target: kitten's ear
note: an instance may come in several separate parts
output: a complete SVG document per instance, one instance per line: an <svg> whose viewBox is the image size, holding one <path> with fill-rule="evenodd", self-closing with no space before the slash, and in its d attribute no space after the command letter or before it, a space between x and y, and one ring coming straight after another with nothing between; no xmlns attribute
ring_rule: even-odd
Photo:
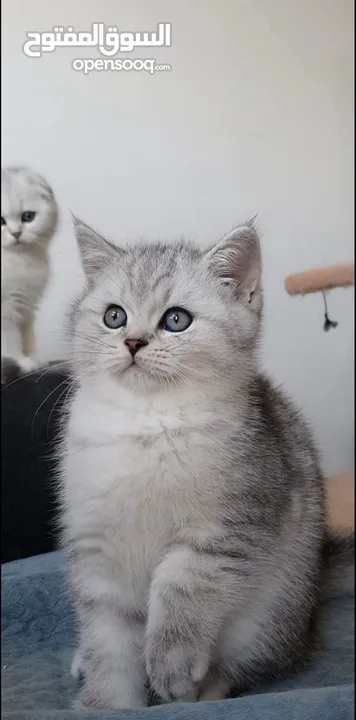
<svg viewBox="0 0 356 720"><path fill-rule="evenodd" d="M82 221L71 213L74 225L77 242L85 275L89 279L100 272L117 254L117 249L110 243L88 226Z"/></svg>
<svg viewBox="0 0 356 720"><path fill-rule="evenodd" d="M233 287L236 296L249 304L254 294L258 288L261 276L261 253L259 236L252 220L236 228L228 234L208 252L207 257L210 270L225 283Z"/></svg>

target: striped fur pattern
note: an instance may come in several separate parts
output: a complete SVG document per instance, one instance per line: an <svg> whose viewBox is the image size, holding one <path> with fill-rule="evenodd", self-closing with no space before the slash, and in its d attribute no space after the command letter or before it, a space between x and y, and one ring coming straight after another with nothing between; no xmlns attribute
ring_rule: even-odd
<svg viewBox="0 0 356 720"><path fill-rule="evenodd" d="M283 392L258 372L258 343L262 316L261 257L258 233L252 223L241 225L206 252L184 241L116 247L76 219L76 233L88 284L73 307L69 324L72 361L76 386L64 427L61 449L60 491L62 510L63 541L68 550L70 586L79 621L78 649L71 668L74 675L83 677L77 707L136 708L147 705L149 688L163 701L207 700L250 689L265 681L294 671L309 657L322 577L325 548L324 489L316 452L309 428ZM162 315L173 306L187 310L194 319L184 332L169 332L161 325ZM128 315L126 325L117 329L107 328L102 320L109 306L120 305ZM133 358L124 340L134 338L145 342Z"/></svg>

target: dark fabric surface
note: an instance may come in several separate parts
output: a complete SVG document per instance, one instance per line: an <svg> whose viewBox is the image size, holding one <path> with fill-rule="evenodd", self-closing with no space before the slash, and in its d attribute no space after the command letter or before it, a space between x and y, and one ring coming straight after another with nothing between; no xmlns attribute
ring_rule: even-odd
<svg viewBox="0 0 356 720"><path fill-rule="evenodd" d="M321 626L324 643L311 666L288 680L272 683L267 687L232 700L206 703L164 705L141 710L96 711L92 714L75 712L72 707L77 687L70 674L70 665L75 645L75 623L67 598L65 577L66 571L64 555L60 552L2 565L2 717L6 720L107 720L170 720L196 720L352 720L354 704L354 598L351 592L342 593L325 606L321 619Z"/></svg>
<svg viewBox="0 0 356 720"><path fill-rule="evenodd" d="M15 368L9 367L5 383L1 388L1 522L2 526L1 543L1 563L47 552L56 549L56 538L53 520L55 511L55 495L53 485L53 450L61 408L67 394L69 383L68 376L57 371L51 367L26 377L19 378Z"/></svg>

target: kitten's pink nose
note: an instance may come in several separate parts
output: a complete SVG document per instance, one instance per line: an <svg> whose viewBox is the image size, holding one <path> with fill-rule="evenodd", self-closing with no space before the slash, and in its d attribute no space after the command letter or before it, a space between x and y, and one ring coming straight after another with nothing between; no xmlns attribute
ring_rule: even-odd
<svg viewBox="0 0 356 720"><path fill-rule="evenodd" d="M22 231L20 230L15 230L17 231L12 231L12 235L17 241L20 238L21 234Z"/></svg>
<svg viewBox="0 0 356 720"><path fill-rule="evenodd" d="M148 345L148 342L142 339L125 339L125 344L128 348L130 352L133 357L141 347Z"/></svg>

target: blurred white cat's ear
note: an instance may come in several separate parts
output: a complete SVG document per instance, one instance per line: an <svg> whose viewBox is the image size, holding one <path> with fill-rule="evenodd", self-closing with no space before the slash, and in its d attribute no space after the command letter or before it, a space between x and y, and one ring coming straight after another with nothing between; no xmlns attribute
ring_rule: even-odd
<svg viewBox="0 0 356 720"><path fill-rule="evenodd" d="M260 241L253 219L231 231L206 254L210 270L226 284L232 286L237 297L249 303L259 286L262 267Z"/></svg>
<svg viewBox="0 0 356 720"><path fill-rule="evenodd" d="M71 213L74 225L75 233L82 264L85 275L89 278L91 278L103 269L117 254L117 249L110 243L88 226L82 221Z"/></svg>

